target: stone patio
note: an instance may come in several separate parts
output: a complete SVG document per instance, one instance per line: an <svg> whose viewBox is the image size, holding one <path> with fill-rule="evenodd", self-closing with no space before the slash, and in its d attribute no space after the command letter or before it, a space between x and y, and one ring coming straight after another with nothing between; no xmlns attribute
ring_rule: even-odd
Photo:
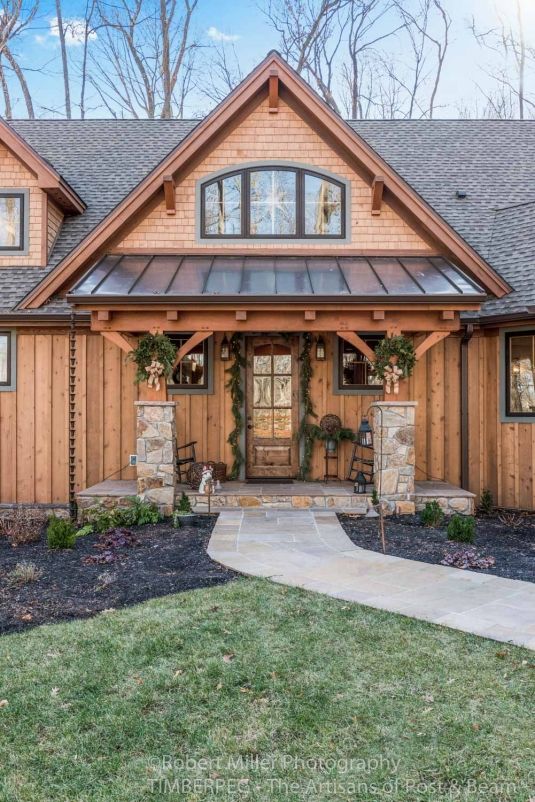
<svg viewBox="0 0 535 802"><path fill-rule="evenodd" d="M371 505L371 494L357 495L353 492L353 483L341 481L251 484L237 481L224 483L220 492L211 497L210 506L213 511L235 508L299 509L346 511L365 514ZM414 494L407 500L398 499L395 503L397 511L401 513L410 513L423 508L428 500L436 499L446 513L459 512L469 514L474 511L474 494L444 482L416 482ZM77 496L79 511L95 506L110 507L127 504L137 491L136 481L108 480L81 491ZM176 498L185 490L195 510L208 511L207 497L194 491L187 485L176 485Z"/></svg>
<svg viewBox="0 0 535 802"><path fill-rule="evenodd" d="M535 584L414 561L365 550L354 545L344 532L334 512L302 510L239 509L221 511L207 550L211 557L226 566L245 574L264 577L281 583L386 610L493 639L535 649Z"/></svg>

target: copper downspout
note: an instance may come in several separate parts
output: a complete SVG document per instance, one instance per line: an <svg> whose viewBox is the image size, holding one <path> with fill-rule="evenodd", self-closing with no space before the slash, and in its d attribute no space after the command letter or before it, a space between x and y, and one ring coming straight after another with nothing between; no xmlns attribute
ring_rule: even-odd
<svg viewBox="0 0 535 802"><path fill-rule="evenodd" d="M469 389L468 384L469 380L468 369L468 347L474 331L474 325L470 323L465 325L464 331L461 341L461 487L468 491L470 482L469 471L469 420L468 403Z"/></svg>

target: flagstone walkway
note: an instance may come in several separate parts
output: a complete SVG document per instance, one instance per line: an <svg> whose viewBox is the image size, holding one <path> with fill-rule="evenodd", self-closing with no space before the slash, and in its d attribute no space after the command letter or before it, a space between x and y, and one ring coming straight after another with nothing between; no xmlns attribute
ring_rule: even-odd
<svg viewBox="0 0 535 802"><path fill-rule="evenodd" d="M299 587L338 598L394 612L490 638L535 649L535 585L531 583L419 562L369 551L354 545L345 533L334 512L302 510L231 509L221 511L209 543L208 552L213 559L244 574L265 577L283 584Z"/></svg>

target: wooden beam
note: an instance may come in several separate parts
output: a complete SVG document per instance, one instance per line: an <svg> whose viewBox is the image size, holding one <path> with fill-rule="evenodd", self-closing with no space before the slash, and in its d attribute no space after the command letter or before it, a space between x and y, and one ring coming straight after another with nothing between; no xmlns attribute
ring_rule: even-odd
<svg viewBox="0 0 535 802"><path fill-rule="evenodd" d="M166 313L166 319L170 321L174 321L178 320L178 311L176 310L168 310Z"/></svg>
<svg viewBox="0 0 535 802"><path fill-rule="evenodd" d="M384 186L384 177L377 174L373 180L372 187L371 211L372 215L380 215L381 211Z"/></svg>
<svg viewBox="0 0 535 802"><path fill-rule="evenodd" d="M127 354L132 352L137 345L137 338L131 338L124 334L114 331L101 331L101 335L108 340L117 346Z"/></svg>
<svg viewBox="0 0 535 802"><path fill-rule="evenodd" d="M167 215L176 215L176 203L175 184L173 175L166 175L163 179L164 194L166 210Z"/></svg>
<svg viewBox="0 0 535 802"><path fill-rule="evenodd" d="M423 341L416 347L415 351L416 359L420 359L429 349L442 340L446 338L449 334L449 332L439 331L434 331L427 335Z"/></svg>
<svg viewBox="0 0 535 802"><path fill-rule="evenodd" d="M314 310L305 310L304 313L304 317L305 321L314 321L316 318L316 311Z"/></svg>
<svg viewBox="0 0 535 802"><path fill-rule="evenodd" d="M97 313L97 319L100 321L110 321L111 319L111 312L108 310L99 310Z"/></svg>
<svg viewBox="0 0 535 802"><path fill-rule="evenodd" d="M235 319L238 321L246 321L247 319L247 311L245 310L237 310L235 314Z"/></svg>
<svg viewBox="0 0 535 802"><path fill-rule="evenodd" d="M82 306L79 310L91 312L91 326L94 331L110 330L132 333L152 331L195 332L199 331L222 332L270 332L277 331L302 332L304 324L304 308L300 309L294 304L281 305L281 309L265 308L248 309L246 320L236 320L236 309L229 304L222 308L211 308L206 303L193 306L181 306L178 321L167 321L165 309L114 309L112 321L99 321L97 311ZM360 310L339 305L334 308L316 310L316 320L306 322L306 330L312 332L383 332L387 329L392 332L425 333L440 331L450 332L460 330L460 321L458 315L454 321L441 321L436 309L415 308L403 310L393 309L388 311L386 321L370 319L373 308Z"/></svg>
<svg viewBox="0 0 535 802"><path fill-rule="evenodd" d="M441 319L444 320L454 320L455 318L455 311L453 310L443 310L441 314Z"/></svg>
<svg viewBox="0 0 535 802"><path fill-rule="evenodd" d="M271 70L269 77L269 113L277 113L279 109L279 83L278 72L275 70Z"/></svg>
<svg viewBox="0 0 535 802"><path fill-rule="evenodd" d="M197 331L188 339L178 351L176 355L173 367L176 367L181 360L197 345L205 340L214 333L211 331Z"/></svg>
<svg viewBox="0 0 535 802"><path fill-rule="evenodd" d="M377 321L380 320L384 320L385 318L385 311L383 310L374 310L372 314L372 319Z"/></svg>
<svg viewBox="0 0 535 802"><path fill-rule="evenodd" d="M353 345L371 362L375 362L375 353L371 347L357 334L354 332L336 331L337 336L345 340Z"/></svg>

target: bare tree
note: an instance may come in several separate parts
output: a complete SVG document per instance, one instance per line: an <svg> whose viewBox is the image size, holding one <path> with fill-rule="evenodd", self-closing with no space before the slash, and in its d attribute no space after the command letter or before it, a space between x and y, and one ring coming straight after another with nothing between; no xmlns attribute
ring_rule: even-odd
<svg viewBox="0 0 535 802"><path fill-rule="evenodd" d="M0 7L0 81L5 107L6 116L12 117L12 103L6 73L6 67L14 74L21 88L29 118L35 117L32 99L24 73L12 48L20 35L33 21L37 13L39 5L39 0L32 0L28 3L23 0L5 0Z"/></svg>
<svg viewBox="0 0 535 802"><path fill-rule="evenodd" d="M133 117L166 118L183 115L185 100L192 87L194 58L197 47L191 33L191 24L198 0L118 0L113 6L104 0L94 0L99 34L91 55L91 71L89 79L107 110L114 116L126 114Z"/></svg>
<svg viewBox="0 0 535 802"><path fill-rule="evenodd" d="M535 101L526 95L526 74L528 65L535 66L535 52L533 47L527 45L521 0L514 0L514 15L504 18L498 14L498 25L485 30L479 29L473 17L470 28L479 45L494 54L494 63L483 71L492 81L490 88L477 85L486 102L485 116L495 116L502 118L518 117L523 120L529 112L529 116L533 116L535 109Z"/></svg>
<svg viewBox="0 0 535 802"><path fill-rule="evenodd" d="M71 101L69 72L66 43L66 30L64 26L62 13L61 0L55 0L56 14L56 18L61 55L65 105L65 112L67 119L72 119Z"/></svg>
<svg viewBox="0 0 535 802"><path fill-rule="evenodd" d="M195 84L199 92L214 103L219 103L244 79L235 45L221 44L210 47L204 59Z"/></svg>

